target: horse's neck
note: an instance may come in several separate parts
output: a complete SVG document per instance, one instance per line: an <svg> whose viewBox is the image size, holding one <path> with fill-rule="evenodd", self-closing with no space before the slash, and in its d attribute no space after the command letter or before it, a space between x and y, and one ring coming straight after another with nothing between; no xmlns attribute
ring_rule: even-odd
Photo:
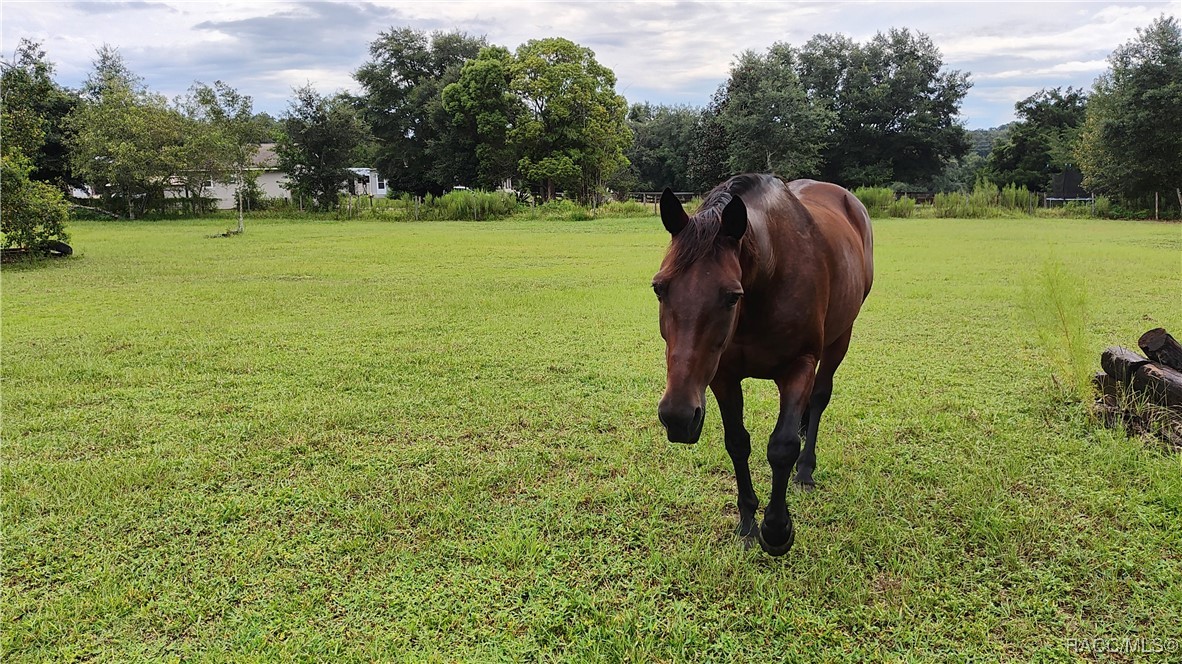
<svg viewBox="0 0 1182 664"><path fill-rule="evenodd" d="M761 283L771 278L775 270L776 255L770 229L765 215L761 213L749 215L747 232L744 237L741 259L743 270L743 284L745 289L756 287Z"/></svg>

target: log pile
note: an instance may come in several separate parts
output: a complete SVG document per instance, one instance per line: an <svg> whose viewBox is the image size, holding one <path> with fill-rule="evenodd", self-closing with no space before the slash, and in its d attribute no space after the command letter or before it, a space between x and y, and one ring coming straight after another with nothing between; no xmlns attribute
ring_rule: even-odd
<svg viewBox="0 0 1182 664"><path fill-rule="evenodd" d="M1178 451L1182 451L1182 345L1164 329L1156 328L1145 333L1137 342L1144 356L1123 347L1110 347L1101 354L1101 365L1104 371L1096 375L1094 381L1101 394L1095 406L1098 412L1110 426L1121 424L1132 434L1154 434Z"/></svg>

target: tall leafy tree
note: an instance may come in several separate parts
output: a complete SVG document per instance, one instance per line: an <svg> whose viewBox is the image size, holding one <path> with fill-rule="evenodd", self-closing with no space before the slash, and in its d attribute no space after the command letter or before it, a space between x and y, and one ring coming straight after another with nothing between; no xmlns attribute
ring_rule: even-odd
<svg viewBox="0 0 1182 664"><path fill-rule="evenodd" d="M73 175L69 165L67 126L66 119L78 103L78 94L60 87L53 79L54 65L49 61L39 42L21 39L11 62L0 62L0 94L4 117L3 140L6 145L19 148L31 163L30 176L34 179L50 183L60 188L81 185L81 181Z"/></svg>
<svg viewBox="0 0 1182 664"><path fill-rule="evenodd" d="M544 199L552 198L557 188L576 191L582 200L588 200L604 181L628 163L623 151L632 140L626 121L627 102L615 90L616 77L611 70L597 62L592 51L562 37L527 41L518 48L510 66L510 89L522 102L524 109L509 135L509 141L521 156L518 165L521 175L528 181L539 186Z"/></svg>
<svg viewBox="0 0 1182 664"><path fill-rule="evenodd" d="M821 166L822 152L832 120L830 111L821 105L811 103L795 69L795 58L792 48L788 44L776 43L763 54L750 51L743 53L732 68L725 90L726 100L718 117L725 130L728 143L728 164L732 172L758 171L773 172L789 178L818 174Z"/></svg>
<svg viewBox="0 0 1182 664"><path fill-rule="evenodd" d="M147 91L137 77L129 72L114 49L104 46L95 62L95 69L85 87L87 91L82 102L70 116L69 123L73 131L71 142L71 165L99 195L110 209L124 211L130 217L163 207L165 192L173 177L183 169L183 120L179 112L169 106L165 98Z"/></svg>
<svg viewBox="0 0 1182 664"><path fill-rule="evenodd" d="M926 184L943 171L946 162L964 154L969 146L965 131L957 120L960 104L971 85L965 72L943 70L942 55L928 36L903 29L892 29L861 45L841 36L817 35L803 46L798 57L798 72L810 99L831 109L836 119L824 150L821 176L850 186L895 183Z"/></svg>
<svg viewBox="0 0 1182 664"><path fill-rule="evenodd" d="M1033 191L1045 191L1050 186L1052 177L1075 164L1073 152L1085 114L1086 98L1084 91L1068 87L1065 91L1061 88L1044 89L1014 105L1018 119L1011 127L1005 138L995 143L988 158L988 167L992 180L1001 187L1010 183L1024 186Z"/></svg>
<svg viewBox="0 0 1182 664"><path fill-rule="evenodd" d="M713 94L709 103L702 111L695 124L691 146L687 159L687 177L691 188L700 191L707 191L723 181L731 174L728 153L729 144L727 140L726 131L721 119L721 115L727 103L726 89L724 84Z"/></svg>
<svg viewBox="0 0 1182 664"><path fill-rule="evenodd" d="M1090 190L1117 195L1127 202L1148 201L1157 192L1174 192L1182 208L1182 135L1177 124L1182 115L1182 32L1177 18L1163 16L1144 29L1139 29L1136 38L1116 49L1109 57L1110 70L1096 80L1089 102L1077 154L1086 185Z"/></svg>
<svg viewBox="0 0 1182 664"><path fill-rule="evenodd" d="M366 130L350 102L345 96L324 97L308 85L295 90L295 96L283 118L284 134L276 145L279 166L289 177L288 187L294 196L308 197L315 208L322 210L332 210L338 206L340 192L351 182L354 175L349 170L357 148L365 140Z"/></svg>
<svg viewBox="0 0 1182 664"><path fill-rule="evenodd" d="M486 41L460 32L438 32L429 34L408 27L381 33L369 46L370 60L355 72L354 77L364 89L360 101L363 119L368 123L379 144L376 166L394 190L418 193L440 193L458 184L471 184L478 171L475 155L475 137L456 132L452 114L443 107L442 90L459 79L462 64L478 55Z"/></svg>
<svg viewBox="0 0 1182 664"><path fill-rule="evenodd" d="M688 157L692 148L696 126L702 111L698 107L654 105L643 103L632 105L628 113L628 123L634 138L626 153L632 172L636 175L637 186L644 190L656 191L668 186L680 191L688 190L691 186L688 171Z"/></svg>
<svg viewBox="0 0 1182 664"><path fill-rule="evenodd" d="M238 232L244 231L243 210L243 193L248 184L248 173L260 143L266 136L267 126L254 114L252 98L239 92L219 79L212 86L200 82L194 83L183 106L190 123L184 154L190 186L199 189L207 179L235 185L238 214Z"/></svg>
<svg viewBox="0 0 1182 664"><path fill-rule="evenodd" d="M472 182L481 188L494 189L515 174L518 157L509 141L509 131L523 110L522 102L510 91L512 54L503 47L491 46L482 49L476 58L465 63L457 81L446 86L442 94L443 107L450 114L454 134L470 138L469 148L476 165L476 176Z"/></svg>

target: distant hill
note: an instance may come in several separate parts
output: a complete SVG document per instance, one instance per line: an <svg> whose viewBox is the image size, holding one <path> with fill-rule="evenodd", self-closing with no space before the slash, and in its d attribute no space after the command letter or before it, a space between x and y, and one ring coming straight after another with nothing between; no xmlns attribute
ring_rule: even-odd
<svg viewBox="0 0 1182 664"><path fill-rule="evenodd" d="M972 129L967 131L971 146L972 151L983 157L987 157L990 152L995 141L1000 138L1007 136L1014 123L1008 123L1000 126L986 129Z"/></svg>

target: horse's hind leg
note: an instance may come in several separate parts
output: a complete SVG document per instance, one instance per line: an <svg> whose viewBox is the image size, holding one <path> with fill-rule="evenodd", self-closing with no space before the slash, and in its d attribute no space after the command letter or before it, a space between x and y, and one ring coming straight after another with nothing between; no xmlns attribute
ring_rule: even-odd
<svg viewBox="0 0 1182 664"><path fill-rule="evenodd" d="M852 329L837 339L823 351L819 364L805 418L801 422L805 440L804 445L797 459L794 481L807 491L815 487L813 476L816 463L815 449L820 420L830 400L832 394L834 374L848 351Z"/></svg>
<svg viewBox="0 0 1182 664"><path fill-rule="evenodd" d="M737 485L739 521L737 534L744 539L753 537L756 530L755 513L758 508L758 499L753 488L748 462L750 451L750 436L743 423L743 397L741 383L736 380L719 379L711 383L711 389L719 405L721 417L723 422L725 445L734 467Z"/></svg>

